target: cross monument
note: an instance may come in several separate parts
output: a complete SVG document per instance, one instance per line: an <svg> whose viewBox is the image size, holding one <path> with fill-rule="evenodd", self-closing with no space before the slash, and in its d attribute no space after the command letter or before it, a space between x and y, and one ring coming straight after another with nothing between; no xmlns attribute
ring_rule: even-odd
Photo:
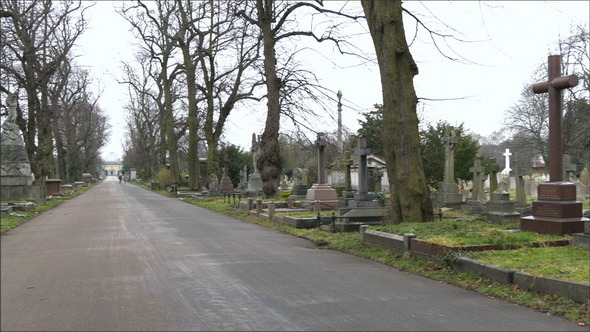
<svg viewBox="0 0 590 332"><path fill-rule="evenodd" d="M358 158L358 191L355 195L355 200L372 200L372 197L368 193L368 186L367 163L367 155L371 153L371 150L367 146L365 138L358 138L358 144L354 151L355 154Z"/></svg>
<svg viewBox="0 0 590 332"><path fill-rule="evenodd" d="M577 233L582 233L584 229L584 222L590 222L588 218L584 218L582 212L582 203L576 200L576 186L572 183L563 181L563 170L562 113L562 103L561 90L578 85L578 79L577 75L561 76L561 55L553 55L548 57L548 81L533 84L532 89L535 94L548 93L549 115L549 151L550 163L549 167L550 181L538 184L538 200L532 203L532 215L521 218L521 230L558 235Z"/></svg>

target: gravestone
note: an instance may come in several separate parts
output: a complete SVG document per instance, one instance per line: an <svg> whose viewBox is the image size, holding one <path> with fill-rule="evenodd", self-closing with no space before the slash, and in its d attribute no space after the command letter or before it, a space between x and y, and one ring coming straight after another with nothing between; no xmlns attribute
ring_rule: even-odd
<svg viewBox="0 0 590 332"><path fill-rule="evenodd" d="M259 171L257 167L257 161L260 155L261 151L261 146L260 137L257 138L255 132L252 135L252 145L251 150L253 162L253 173L249 175L247 189L248 192L258 193L262 191L263 184L260 175Z"/></svg>
<svg viewBox="0 0 590 332"><path fill-rule="evenodd" d="M89 173L83 173L82 176L82 181L86 183L92 183L92 175Z"/></svg>
<svg viewBox="0 0 590 332"><path fill-rule="evenodd" d="M351 170L353 164L353 160L352 160L350 151L345 151L344 153L342 162L345 168L344 172L345 178L345 185L344 189L341 194L342 202L344 206L348 205L347 200L353 198L355 193L352 187L352 183Z"/></svg>
<svg viewBox="0 0 590 332"><path fill-rule="evenodd" d="M497 172L498 174L500 168L495 159L490 159L490 164L487 165L489 176L490 192L493 192L492 193L498 189L498 183Z"/></svg>
<svg viewBox="0 0 590 332"><path fill-rule="evenodd" d="M359 138L357 147L355 150L355 154L358 158L358 192L354 196L354 201L371 201L373 196L368 194L368 185L367 162L367 157L372 151L366 147L366 138Z"/></svg>
<svg viewBox="0 0 590 332"><path fill-rule="evenodd" d="M314 184L311 188L307 190L305 206L314 206L324 210L334 209L338 203L338 196L336 190L326 183L325 157L324 150L327 144L325 133L318 133L316 143L318 154L317 153L318 165L318 183Z"/></svg>
<svg viewBox="0 0 590 332"><path fill-rule="evenodd" d="M225 167L224 168L222 177L220 181L219 190L222 193L232 193L234 192L234 188L233 184L231 180L227 175L227 171Z"/></svg>
<svg viewBox="0 0 590 332"><path fill-rule="evenodd" d="M16 109L18 101L18 97L16 93L7 95L6 104L8 108L8 115L3 124L0 140L0 201L6 201L33 198L37 200L37 203L43 204L45 199L45 191L33 185L34 178L31 171L31 165L29 161L20 129L15 122L16 118Z"/></svg>
<svg viewBox="0 0 590 332"><path fill-rule="evenodd" d="M296 168L293 173L294 183L291 193L291 197L294 199L303 199L306 197L308 188L308 170L301 168Z"/></svg>
<svg viewBox="0 0 590 332"><path fill-rule="evenodd" d="M563 154L563 177L564 181L570 181L570 176L572 172L576 171L576 165L571 163L571 156L568 154Z"/></svg>
<svg viewBox="0 0 590 332"><path fill-rule="evenodd" d="M208 191L207 195L210 196L216 196L220 195L220 193L218 179L217 175L214 173L209 176Z"/></svg>
<svg viewBox="0 0 590 332"><path fill-rule="evenodd" d="M505 156L505 167L502 171L503 174L509 175L511 170L510 165L510 156L512 155L507 147L505 151L506 152L502 155Z"/></svg>
<svg viewBox="0 0 590 332"><path fill-rule="evenodd" d="M462 210L474 213L480 213L484 211L485 202L483 198L485 193L483 193L484 189L482 186L483 182L481 180L483 176L485 168L481 166L481 160L477 159L474 162L474 166L468 170L473 173L472 190L472 194L470 199L463 205L461 207Z"/></svg>
<svg viewBox="0 0 590 332"><path fill-rule="evenodd" d="M283 191L287 191L289 189L288 186L287 182L288 178L287 180L287 175L284 175L282 180L281 182L280 189Z"/></svg>
<svg viewBox="0 0 590 332"><path fill-rule="evenodd" d="M60 179L46 179L45 184L46 182L46 193L47 195L58 196L62 196L63 194L61 191L62 180Z"/></svg>
<svg viewBox="0 0 590 332"><path fill-rule="evenodd" d="M458 143L458 139L455 132L452 130L448 130L442 140L445 142L445 160L444 181L439 184L439 188L436 194L436 204L435 208L442 208L442 207L458 209L461 207L463 197L455 181L454 166L454 158L455 148Z"/></svg>
<svg viewBox="0 0 590 332"><path fill-rule="evenodd" d="M516 201L510 200L510 195L508 192L501 189L499 189L492 193L489 201L485 204L485 210L484 214L491 220L495 222L510 221L519 221L521 214L516 211Z"/></svg>
<svg viewBox="0 0 590 332"><path fill-rule="evenodd" d="M513 174L514 174L516 185L516 211L523 215L527 215L531 213L531 207L527 204L525 188L525 181L524 177L525 175L525 171L520 169L520 167L515 162Z"/></svg>
<svg viewBox="0 0 590 332"><path fill-rule="evenodd" d="M375 185L374 184L375 189L374 192L382 192L382 185L383 171L378 169L374 169L373 172L373 177Z"/></svg>
<svg viewBox="0 0 590 332"><path fill-rule="evenodd" d="M247 189L248 183L248 178L247 167L245 164L243 168L239 173L239 178L240 180L238 186L239 189L243 190Z"/></svg>
<svg viewBox="0 0 590 332"><path fill-rule="evenodd" d="M535 94L548 93L549 113L549 154L551 162L549 169L550 181L538 184L538 199L532 203L532 215L521 218L521 230L560 235L566 234L579 233L584 232L584 223L590 219L583 217L582 211L582 203L576 200L576 188L574 184L563 180L562 112L562 105L561 90L566 88L575 87L578 83L577 75L561 76L561 55L548 57L548 81L534 84L532 89Z"/></svg>

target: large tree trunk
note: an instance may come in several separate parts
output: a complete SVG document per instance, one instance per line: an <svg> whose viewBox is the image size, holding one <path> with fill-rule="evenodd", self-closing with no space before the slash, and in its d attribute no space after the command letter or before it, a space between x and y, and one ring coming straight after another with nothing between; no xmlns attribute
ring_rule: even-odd
<svg viewBox="0 0 590 332"><path fill-rule="evenodd" d="M278 141L280 124L280 108L279 97L280 83L276 71L275 39L272 30L273 9L272 0L257 0L258 17L263 38L264 72L267 89L267 116L265 125L265 129L261 137L261 154L258 159L257 166L261 173L261 179L263 183L263 191L266 198L270 198L276 196L282 171L282 160Z"/></svg>
<svg viewBox="0 0 590 332"><path fill-rule="evenodd" d="M383 125L384 147L391 194L390 217L386 222L392 223L424 221L429 221L433 219L433 213L429 190L424 173L419 137L417 112L416 114L417 99L413 84L413 77L418 74L418 69L408 49L403 26L401 1L374 1L362 0L362 4L374 44L380 70L383 99Z"/></svg>

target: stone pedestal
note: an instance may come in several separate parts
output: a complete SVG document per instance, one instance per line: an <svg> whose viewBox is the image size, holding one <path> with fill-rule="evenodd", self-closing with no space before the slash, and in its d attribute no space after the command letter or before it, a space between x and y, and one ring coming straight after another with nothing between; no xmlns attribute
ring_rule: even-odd
<svg viewBox="0 0 590 332"><path fill-rule="evenodd" d="M565 234L580 233L584 231L584 222L590 220L582 216L582 203L576 200L576 186L572 183L561 181L552 181L539 184L538 189L538 200L532 203L532 215L521 218L521 229L525 231L530 231L540 233L561 235Z"/></svg>
<svg viewBox="0 0 590 332"><path fill-rule="evenodd" d="M247 190L250 192L261 192L263 184L259 173L252 173L254 174L250 174L248 182Z"/></svg>
<svg viewBox="0 0 590 332"><path fill-rule="evenodd" d="M221 178L219 189L221 193L232 193L234 192L234 188L230 178L226 176Z"/></svg>
<svg viewBox="0 0 590 332"><path fill-rule="evenodd" d="M458 209L461 207L463 197L462 193L459 192L459 188L457 186L454 182L441 182L437 194L438 205L441 207L445 207L449 208Z"/></svg>
<svg viewBox="0 0 590 332"><path fill-rule="evenodd" d="M577 246L585 248L590 248L590 221L584 221L584 233L573 233L572 236L572 246Z"/></svg>
<svg viewBox="0 0 590 332"><path fill-rule="evenodd" d="M495 222L508 221L518 221L522 215L516 211L516 201L510 200L510 194L501 189L494 191L491 195L491 199L486 204L485 209L485 213L489 219Z"/></svg>
<svg viewBox="0 0 590 332"><path fill-rule="evenodd" d="M62 181L61 179L47 179L46 182L46 194L49 195L56 196L60 196L64 194L61 191L61 187Z"/></svg>
<svg viewBox="0 0 590 332"><path fill-rule="evenodd" d="M337 206L338 202L338 196L336 190L327 184L314 184L307 192L305 201L307 206L314 204L315 202L319 202L322 210L326 210L333 209Z"/></svg>
<svg viewBox="0 0 590 332"><path fill-rule="evenodd" d="M465 204L461 206L461 210L464 211L472 213L480 213L484 212L485 208L486 202L474 200L468 200Z"/></svg>

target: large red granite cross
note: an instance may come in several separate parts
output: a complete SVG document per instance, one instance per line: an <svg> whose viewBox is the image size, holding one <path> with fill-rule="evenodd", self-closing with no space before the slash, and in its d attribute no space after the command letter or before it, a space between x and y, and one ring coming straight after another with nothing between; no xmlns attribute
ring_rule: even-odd
<svg viewBox="0 0 590 332"><path fill-rule="evenodd" d="M537 94L544 93L548 93L549 113L549 133L550 181L563 181L563 167L562 156L563 152L562 133L562 105L561 90L575 86L579 83L577 75L561 76L561 55L553 55L548 57L548 81L537 83L532 86L533 92Z"/></svg>

